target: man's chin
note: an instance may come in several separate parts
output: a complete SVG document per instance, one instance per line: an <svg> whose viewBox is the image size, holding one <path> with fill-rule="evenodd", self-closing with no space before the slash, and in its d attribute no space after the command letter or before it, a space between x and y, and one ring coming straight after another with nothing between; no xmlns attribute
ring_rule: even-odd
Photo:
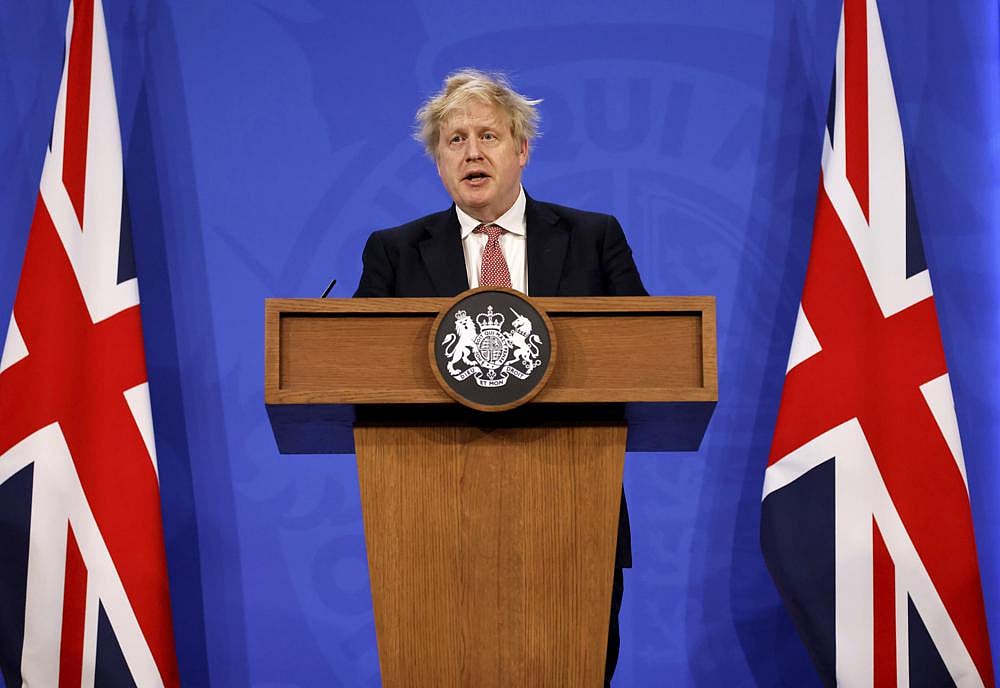
<svg viewBox="0 0 1000 688"><path fill-rule="evenodd" d="M480 208L488 205L495 200L494 195L490 189L484 188L467 188L459 189L460 193L458 195L464 205Z"/></svg>
<svg viewBox="0 0 1000 688"><path fill-rule="evenodd" d="M480 211L490 206L493 200L492 198L485 198L481 196L473 195L464 195L459 199L458 203L465 211L465 209Z"/></svg>

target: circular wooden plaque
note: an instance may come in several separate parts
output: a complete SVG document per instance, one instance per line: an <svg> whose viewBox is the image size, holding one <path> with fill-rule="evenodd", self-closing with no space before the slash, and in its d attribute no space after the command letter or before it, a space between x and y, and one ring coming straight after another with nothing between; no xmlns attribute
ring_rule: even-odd
<svg viewBox="0 0 1000 688"><path fill-rule="evenodd" d="M551 322L547 315L525 295L515 290L495 287L483 287L462 293L440 312L432 325L428 346L431 367L435 377L446 393L461 404L480 411L495 412L513 409L531 400L544 387L554 367L556 359L556 340Z"/></svg>

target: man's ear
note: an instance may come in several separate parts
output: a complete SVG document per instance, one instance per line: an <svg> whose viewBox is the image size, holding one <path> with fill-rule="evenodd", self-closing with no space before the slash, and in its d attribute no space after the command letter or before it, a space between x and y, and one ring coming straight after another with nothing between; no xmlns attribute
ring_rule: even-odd
<svg viewBox="0 0 1000 688"><path fill-rule="evenodd" d="M528 159L529 151L529 143L527 139L524 139L521 143L520 149L518 153L518 157L520 166L522 169L526 164Z"/></svg>

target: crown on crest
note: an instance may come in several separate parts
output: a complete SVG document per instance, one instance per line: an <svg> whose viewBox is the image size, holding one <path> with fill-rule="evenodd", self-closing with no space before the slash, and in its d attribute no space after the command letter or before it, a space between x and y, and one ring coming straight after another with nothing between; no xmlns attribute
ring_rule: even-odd
<svg viewBox="0 0 1000 688"><path fill-rule="evenodd" d="M500 331L506 317L500 313L494 313L492 305L489 305L486 313L480 313L476 318L476 322L479 324L481 331L492 330Z"/></svg>

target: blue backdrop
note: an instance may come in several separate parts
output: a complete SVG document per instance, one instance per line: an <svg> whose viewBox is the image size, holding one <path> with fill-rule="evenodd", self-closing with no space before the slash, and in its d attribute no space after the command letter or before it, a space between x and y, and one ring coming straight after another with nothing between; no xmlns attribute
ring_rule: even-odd
<svg viewBox="0 0 1000 688"><path fill-rule="evenodd" d="M647 286L652 294L712 294L718 297L720 402L699 453L628 455L625 480L631 506L636 567L627 573L618 686L810 686L818 682L764 568L758 545L759 497L809 245L839 14L839 0L545 2L513 0L500 6L430 0L371 2L173 0L106 0L142 296L179 659L186 686L377 686L378 668L355 465L351 457L278 455L262 401L262 313L267 296L315 296L336 276L335 296L350 296L360 274L360 248L369 231L444 208L448 202L431 164L410 137L413 111L451 69L469 65L508 71L522 92L542 99L543 131L525 175L526 188L537 198L616 214L625 227ZM994 651L1000 657L1000 409L998 352L1000 288L1000 48L997 0L883 0L880 4L927 255L936 295L964 445ZM58 88L67 0L0 4L0 320L6 322L17 281Z"/></svg>

